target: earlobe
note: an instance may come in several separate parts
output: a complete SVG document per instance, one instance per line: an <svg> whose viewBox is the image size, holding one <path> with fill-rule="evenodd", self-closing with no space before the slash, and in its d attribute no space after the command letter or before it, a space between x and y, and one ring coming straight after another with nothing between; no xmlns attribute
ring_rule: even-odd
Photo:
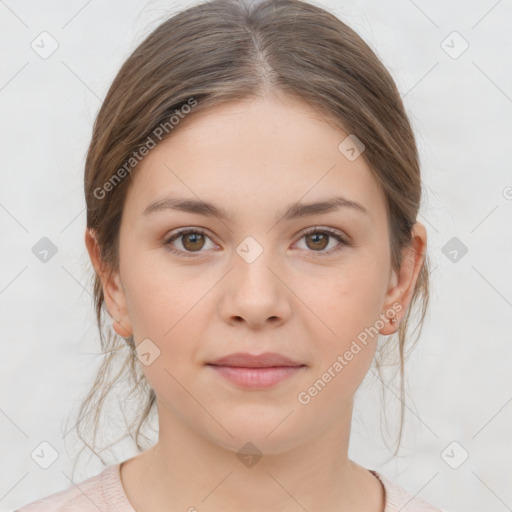
<svg viewBox="0 0 512 512"><path fill-rule="evenodd" d="M102 281L105 300L108 309L113 319L112 325L117 334L122 337L129 337L132 333L132 328L127 309L127 304L124 290L122 286L118 271L110 274Z"/></svg>
<svg viewBox="0 0 512 512"><path fill-rule="evenodd" d="M390 287L388 291L385 304L385 308L381 316L384 320L385 324L379 331L381 335L392 335L398 328L400 321L403 316L403 312L404 308L402 304L403 294L402 296L400 285L401 280L397 270L392 269L392 278L390 281Z"/></svg>
<svg viewBox="0 0 512 512"><path fill-rule="evenodd" d="M418 222L413 227L413 229L411 245L405 248L404 264L403 286L404 290L403 295L403 302L408 307L409 303L411 302L418 278L425 259L426 245L427 238L425 226Z"/></svg>
<svg viewBox="0 0 512 512"><path fill-rule="evenodd" d="M403 259L399 271L393 273L394 280L389 289L385 305L386 311L394 311L396 312L390 319L380 332L384 335L393 334L398 328L399 324L411 302L419 275L425 259L426 241L426 230L423 224L417 222L413 227L411 245L403 249Z"/></svg>
<svg viewBox="0 0 512 512"><path fill-rule="evenodd" d="M101 251L94 232L88 228L85 234L85 242L93 266L102 283L103 293L106 307L110 315L113 319L112 325L117 334L123 337L129 337L132 333L132 329L131 324L127 310L127 304L124 290L121 283L119 273L109 270L101 258Z"/></svg>

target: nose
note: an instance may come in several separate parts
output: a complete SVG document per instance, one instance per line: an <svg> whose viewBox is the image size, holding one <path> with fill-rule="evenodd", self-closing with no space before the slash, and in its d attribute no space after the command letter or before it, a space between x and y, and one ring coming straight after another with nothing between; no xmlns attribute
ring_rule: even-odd
<svg viewBox="0 0 512 512"><path fill-rule="evenodd" d="M275 327L284 323L288 320L291 314L291 298L293 294L285 284L285 278L275 261L271 261L270 252L264 251L257 259L249 263L235 254L233 268L222 284L222 295L218 307L219 313L224 321L231 324L244 324L253 329L260 329L266 326Z"/></svg>

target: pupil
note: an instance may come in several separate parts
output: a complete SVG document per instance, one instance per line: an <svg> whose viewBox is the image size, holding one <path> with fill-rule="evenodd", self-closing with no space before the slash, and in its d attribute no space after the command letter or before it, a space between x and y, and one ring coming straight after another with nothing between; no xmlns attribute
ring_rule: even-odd
<svg viewBox="0 0 512 512"><path fill-rule="evenodd" d="M201 237L204 235L196 233L191 233L186 236L186 242L189 242L193 247L193 245L197 245L197 242L199 242Z"/></svg>
<svg viewBox="0 0 512 512"><path fill-rule="evenodd" d="M316 244L318 249L318 241L321 244L322 240L325 242L327 236L321 233L315 233L310 236L314 239L313 240L314 244ZM325 247L325 243L322 245L321 245L321 249Z"/></svg>

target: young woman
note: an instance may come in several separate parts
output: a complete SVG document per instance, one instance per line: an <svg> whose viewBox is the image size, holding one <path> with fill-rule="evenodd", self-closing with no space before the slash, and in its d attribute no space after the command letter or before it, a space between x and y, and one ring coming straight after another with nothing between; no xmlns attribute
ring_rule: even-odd
<svg viewBox="0 0 512 512"><path fill-rule="evenodd" d="M396 346L402 377L409 319L415 306L420 306L422 323L428 302L427 234L417 219L421 194L420 170L414 136L394 80L365 42L343 22L317 6L293 0L255 2L212 0L187 9L162 23L129 57L114 80L96 120L85 169L87 216L86 244L95 272L96 312L104 351L108 354L93 389L81 411L80 425L92 411L96 417L112 384L104 377L115 358L124 352L135 383L147 394L139 410L137 433L155 406L158 414L158 441L150 448L70 488L21 508L21 512L98 510L122 512L178 511L385 512L438 510L376 472L348 459L351 420L355 393L384 343ZM104 331L104 314L112 318L114 331L127 342L121 350Z"/></svg>

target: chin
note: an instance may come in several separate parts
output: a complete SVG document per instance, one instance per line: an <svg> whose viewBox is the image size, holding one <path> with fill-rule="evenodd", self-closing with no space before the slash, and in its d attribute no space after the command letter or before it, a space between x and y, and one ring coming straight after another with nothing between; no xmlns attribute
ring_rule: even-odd
<svg viewBox="0 0 512 512"><path fill-rule="evenodd" d="M283 423L283 419L288 415L285 414L280 416L278 421L273 417L267 421L260 419L256 422L252 421L249 417L247 421L241 421L228 423L224 421L223 425L230 434L221 429L220 435L208 436L211 441L220 446L237 454L256 452L255 454L277 455L285 452L306 441L307 433L303 433L304 439L295 424L296 418L287 418Z"/></svg>

